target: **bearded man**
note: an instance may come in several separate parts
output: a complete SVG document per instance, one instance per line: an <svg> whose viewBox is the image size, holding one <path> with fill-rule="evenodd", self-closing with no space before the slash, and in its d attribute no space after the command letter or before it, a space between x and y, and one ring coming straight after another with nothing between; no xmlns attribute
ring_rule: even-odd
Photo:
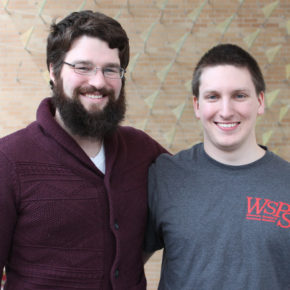
<svg viewBox="0 0 290 290"><path fill-rule="evenodd" d="M4 289L23 290L56 289L133 289L137 290L146 289L142 253L147 211L147 171L149 166L164 149L146 134L133 128L120 126L125 114L125 70L129 61L129 42L126 33L117 21L101 13L89 11L82 11L71 14L58 23L52 24L47 43L47 63L51 79L52 97L42 100L37 112L37 120L24 129L0 139L0 272L5 266L7 278Z"/></svg>

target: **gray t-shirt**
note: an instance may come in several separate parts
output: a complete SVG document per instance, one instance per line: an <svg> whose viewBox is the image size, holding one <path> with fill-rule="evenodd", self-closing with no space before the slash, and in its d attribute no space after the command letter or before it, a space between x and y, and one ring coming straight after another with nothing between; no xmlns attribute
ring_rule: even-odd
<svg viewBox="0 0 290 290"><path fill-rule="evenodd" d="M250 164L241 166L231 166L222 164L209 157L205 152L201 143L190 149L185 150L174 156L166 154L161 155L151 167L149 174L149 216L147 234L144 251L151 252L164 247L161 276L159 289L166 290L281 290L290 289L290 163L286 161L269 151L260 159Z"/></svg>

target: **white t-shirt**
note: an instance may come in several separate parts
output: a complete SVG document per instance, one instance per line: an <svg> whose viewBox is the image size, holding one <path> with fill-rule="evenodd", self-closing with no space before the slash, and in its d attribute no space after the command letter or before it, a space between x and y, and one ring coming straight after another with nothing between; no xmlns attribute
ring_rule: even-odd
<svg viewBox="0 0 290 290"><path fill-rule="evenodd" d="M91 158L90 158L97 168L104 174L105 174L105 154L104 147L103 142L101 148L99 152L95 157Z"/></svg>

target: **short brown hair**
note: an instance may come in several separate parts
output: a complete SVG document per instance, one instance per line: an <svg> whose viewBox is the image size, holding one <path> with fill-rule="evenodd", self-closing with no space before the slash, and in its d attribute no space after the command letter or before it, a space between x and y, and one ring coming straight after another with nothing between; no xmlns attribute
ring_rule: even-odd
<svg viewBox="0 0 290 290"><path fill-rule="evenodd" d="M129 40L125 31L120 24L116 20L101 13L88 10L84 11L72 13L56 24L56 23L51 24L50 33L47 40L47 66L49 71L51 63L56 77L59 77L60 73L66 53L70 50L72 43L78 38L84 35L98 38L108 43L110 48L118 48L121 67L125 69L128 65L129 61Z"/></svg>
<svg viewBox="0 0 290 290"><path fill-rule="evenodd" d="M232 44L221 44L212 48L204 54L197 64L193 74L192 87L192 92L194 96L199 97L200 78L202 73L203 69L207 67L211 67L221 65L231 65L248 69L255 87L256 93L258 94L266 89L265 82L262 73L256 60L247 52L240 47L236 45Z"/></svg>

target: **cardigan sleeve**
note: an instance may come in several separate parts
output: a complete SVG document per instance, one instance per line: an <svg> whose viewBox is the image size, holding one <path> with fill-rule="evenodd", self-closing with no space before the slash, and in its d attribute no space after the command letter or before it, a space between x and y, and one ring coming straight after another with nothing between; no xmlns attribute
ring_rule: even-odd
<svg viewBox="0 0 290 290"><path fill-rule="evenodd" d="M2 272L5 265L6 265L13 238L13 233L15 225L17 220L16 199L16 183L15 172L14 167L10 161L0 152L0 282L2 278Z"/></svg>

